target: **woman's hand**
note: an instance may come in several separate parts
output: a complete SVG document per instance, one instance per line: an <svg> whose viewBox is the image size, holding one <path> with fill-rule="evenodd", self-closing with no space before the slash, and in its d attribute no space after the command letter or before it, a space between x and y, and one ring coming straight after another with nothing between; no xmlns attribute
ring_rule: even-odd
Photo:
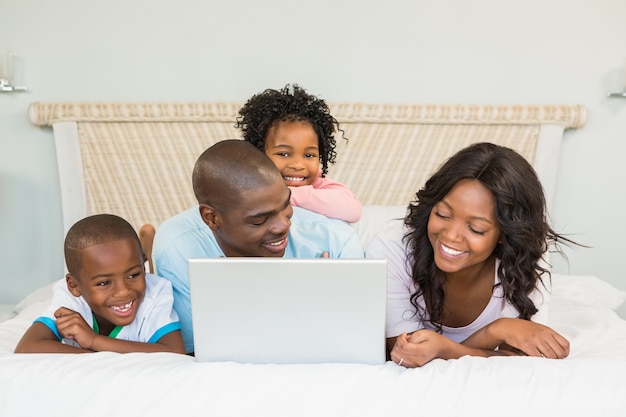
<svg viewBox="0 0 626 417"><path fill-rule="evenodd" d="M410 334L404 333L398 336L391 351L391 359L395 362L403 366L410 368L419 367L424 365L433 359L447 356L443 353L447 351L456 343L442 335L430 330L421 329Z"/></svg>
<svg viewBox="0 0 626 417"><path fill-rule="evenodd" d="M543 357L555 359L561 359L568 356L570 347L568 340L555 331L548 327L538 323L527 320L508 318L501 318L492 323L493 327L489 330L496 333L497 337L505 344L518 350L529 356Z"/></svg>

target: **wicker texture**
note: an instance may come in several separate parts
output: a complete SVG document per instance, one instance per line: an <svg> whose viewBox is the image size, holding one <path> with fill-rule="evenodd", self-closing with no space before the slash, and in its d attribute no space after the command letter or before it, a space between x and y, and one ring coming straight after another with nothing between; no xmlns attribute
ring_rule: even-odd
<svg viewBox="0 0 626 417"><path fill-rule="evenodd" d="M202 151L219 140L240 137L240 133L234 126L241 103L33 103L29 110L31 122L39 126L50 126L56 122L77 121L87 200L87 214L106 212L122 215L138 228L143 223L151 223L157 226L168 217L196 203L191 186L191 173L193 165ZM344 183L352 189L364 205L406 205L424 182L445 159L468 144L485 141L501 144L517 150L532 163L542 123L556 125L565 129L582 127L586 119L585 109L580 106L387 105L383 104L331 103L332 114L339 120L348 142L337 133L337 164L330 168L329 176Z"/></svg>

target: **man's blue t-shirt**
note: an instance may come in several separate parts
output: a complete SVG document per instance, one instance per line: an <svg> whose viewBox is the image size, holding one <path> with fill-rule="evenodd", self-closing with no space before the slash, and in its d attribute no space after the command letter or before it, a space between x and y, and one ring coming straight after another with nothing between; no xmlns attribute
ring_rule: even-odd
<svg viewBox="0 0 626 417"><path fill-rule="evenodd" d="M174 307L180 319L182 334L187 353L194 352L188 272L188 258L213 258L225 256L218 244L210 228L205 224L200 215L198 205L171 217L159 226L153 243L153 256L156 272L161 276L171 281L174 293ZM320 257L324 251L328 252L330 258L364 258L364 252L360 244L354 228L346 222L330 218L294 205L287 245L284 258L311 258Z"/></svg>

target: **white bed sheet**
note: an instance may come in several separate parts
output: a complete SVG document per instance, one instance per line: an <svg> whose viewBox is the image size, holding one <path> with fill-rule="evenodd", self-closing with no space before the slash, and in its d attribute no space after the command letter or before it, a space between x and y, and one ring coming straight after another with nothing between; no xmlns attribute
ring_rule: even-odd
<svg viewBox="0 0 626 417"><path fill-rule="evenodd" d="M0 416L125 415L165 415L276 416L479 415L484 416L573 415L624 416L626 411L626 323L614 311L626 298L625 293L594 277L554 275L553 292L548 304L548 323L571 341L571 355L563 361L527 357L461 358L457 360L435 360L421 368L405 369L390 362L380 366L347 364L300 365L256 365L229 363L198 363L190 356L162 353L119 354L106 352L82 355L40 354L12 354L13 348L33 319L46 307L52 293L49 286L34 293L19 304L17 316L0 324Z"/></svg>

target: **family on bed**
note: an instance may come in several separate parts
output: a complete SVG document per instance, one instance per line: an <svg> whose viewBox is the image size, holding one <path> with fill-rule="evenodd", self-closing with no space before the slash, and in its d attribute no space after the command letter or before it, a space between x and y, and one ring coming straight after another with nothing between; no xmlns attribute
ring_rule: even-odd
<svg viewBox="0 0 626 417"><path fill-rule="evenodd" d="M328 166L335 162L335 132L342 132L325 102L296 85L256 94L241 108L237 122L245 140L226 139L206 149L198 158L191 177L198 205L176 215L159 225L152 250L158 276L146 273L140 241L132 226L122 218L108 214L90 216L77 222L67 233L64 248L68 275L55 285L52 306L33 323L16 346L15 352L150 352L161 351L192 354L194 349L187 263L188 258L249 256L299 258L382 258L388 261L386 338L389 358L403 367L419 367L436 358L449 359L465 356L524 355L562 359L569 354L569 341L550 328L533 320L542 302L541 290L550 273L542 265L542 257L550 244L574 243L553 231L546 221L546 204L541 185L531 165L514 150L489 143L472 144L449 158L416 194L403 221L378 234L363 249L351 224L361 218L361 204L348 187L327 177Z"/></svg>

